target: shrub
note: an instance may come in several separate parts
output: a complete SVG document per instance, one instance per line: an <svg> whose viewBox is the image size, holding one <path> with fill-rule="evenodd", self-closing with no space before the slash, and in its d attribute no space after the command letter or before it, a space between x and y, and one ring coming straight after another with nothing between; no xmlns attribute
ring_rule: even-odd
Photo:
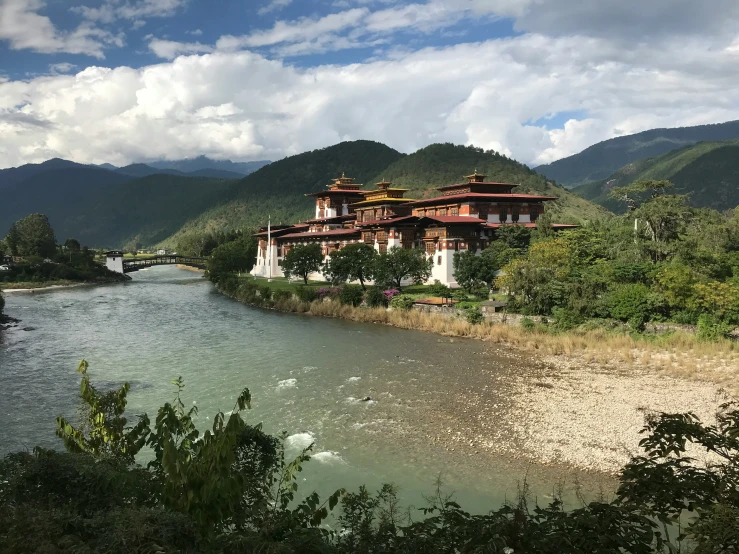
<svg viewBox="0 0 739 554"><path fill-rule="evenodd" d="M400 294L400 290L396 289L392 288L394 289L389 289L384 291L383 293L387 301L388 302L389 302L396 296Z"/></svg>
<svg viewBox="0 0 739 554"><path fill-rule="evenodd" d="M478 305L471 305L473 306L466 307L463 311L464 317L468 323L473 324L479 324L484 321L484 317L482 312Z"/></svg>
<svg viewBox="0 0 739 554"><path fill-rule="evenodd" d="M582 316L573 310L565 308L553 308L552 313L554 320L554 325L557 329L566 330L572 329L583 323L584 320Z"/></svg>
<svg viewBox="0 0 739 554"><path fill-rule="evenodd" d="M459 290L455 290L452 294L452 298L455 300L460 301L465 301L469 298L467 292L461 289L457 289Z"/></svg>
<svg viewBox="0 0 739 554"><path fill-rule="evenodd" d="M414 300L410 295L405 295L401 294L401 295L394 296L390 302L390 307L395 309L408 310L412 308Z"/></svg>
<svg viewBox="0 0 739 554"><path fill-rule="evenodd" d="M378 307L387 305L388 301L384 293L377 287L369 287L365 295L365 300L366 304L370 307Z"/></svg>
<svg viewBox="0 0 739 554"><path fill-rule="evenodd" d="M650 310L650 290L646 285L639 283L617 285L609 292L607 300L611 317L624 321L629 321L635 318L643 320L645 322L649 320Z"/></svg>
<svg viewBox="0 0 739 554"><path fill-rule="evenodd" d="M240 298L247 301L251 302L255 300L257 291L259 287L256 282L252 281L246 281L240 285L238 290Z"/></svg>
<svg viewBox="0 0 739 554"><path fill-rule="evenodd" d="M441 283L439 280L435 280L433 285L430 286L428 290L431 295L444 298L448 298L451 297L451 289L447 286Z"/></svg>
<svg viewBox="0 0 739 554"><path fill-rule="evenodd" d="M267 301L271 300L272 296L272 290L269 286L265 285L266 286L259 287L259 295L262 299L263 301Z"/></svg>
<svg viewBox="0 0 739 554"><path fill-rule="evenodd" d="M296 293L298 297L301 301L308 302L312 302L317 299L317 293L316 289L308 286L298 286L296 289Z"/></svg>
<svg viewBox="0 0 739 554"><path fill-rule="evenodd" d="M536 325L534 321L529 318L523 318L520 323L521 327L526 331L532 331L534 330Z"/></svg>
<svg viewBox="0 0 739 554"><path fill-rule="evenodd" d="M362 287L357 285L344 285L339 290L339 301L343 304L350 305L356 307L360 305L364 296Z"/></svg>
<svg viewBox="0 0 739 554"><path fill-rule="evenodd" d="M699 312L692 310L679 310L671 313L671 320L676 323L681 324L686 324L693 325L697 324L700 314Z"/></svg>
<svg viewBox="0 0 739 554"><path fill-rule="evenodd" d="M727 337L732 330L732 326L725 322L710 314L702 314L698 320L698 327L696 336L698 340L706 342L716 342Z"/></svg>
<svg viewBox="0 0 739 554"><path fill-rule="evenodd" d="M339 298L339 294L340 292L338 287L329 288L323 287L316 290L316 297L320 300L329 299L334 300Z"/></svg>
<svg viewBox="0 0 739 554"><path fill-rule="evenodd" d="M293 295L289 290L279 289L274 291L273 292L273 300L277 302L278 301L283 301L291 299Z"/></svg>

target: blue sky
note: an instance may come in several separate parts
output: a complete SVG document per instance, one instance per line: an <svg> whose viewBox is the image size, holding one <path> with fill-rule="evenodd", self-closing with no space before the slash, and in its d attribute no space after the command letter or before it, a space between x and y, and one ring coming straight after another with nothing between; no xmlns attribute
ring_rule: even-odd
<svg viewBox="0 0 739 554"><path fill-rule="evenodd" d="M237 160L274 159L346 140L373 139L408 153L439 140L498 150L533 166L572 154L598 141L651 128L711 123L739 118L739 3L734 0L649 0L601 0L585 3L573 0L0 0L0 168L57 156L89 163L114 163L206 155Z"/></svg>

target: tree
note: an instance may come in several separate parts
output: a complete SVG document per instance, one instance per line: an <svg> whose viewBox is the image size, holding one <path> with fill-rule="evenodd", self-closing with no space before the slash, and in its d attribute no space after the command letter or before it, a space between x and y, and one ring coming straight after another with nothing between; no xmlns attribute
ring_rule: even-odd
<svg viewBox="0 0 739 554"><path fill-rule="evenodd" d="M565 306L569 293L569 281L573 268L572 254L566 241L560 238L553 238L538 242L531 247L526 257L515 259L504 267L496 281L496 286L507 291L525 311L536 314L548 315L555 306Z"/></svg>
<svg viewBox="0 0 739 554"><path fill-rule="evenodd" d="M531 230L522 225L505 225L495 230L496 242L500 241L510 248L524 250L529 247L531 240Z"/></svg>
<svg viewBox="0 0 739 554"><path fill-rule="evenodd" d="M400 290L402 281L408 279L415 284L422 283L430 278L433 265L433 259L427 257L424 251L419 249L410 249L394 246L387 252L377 256L374 266L375 281L384 286L393 286Z"/></svg>
<svg viewBox="0 0 739 554"><path fill-rule="evenodd" d="M204 252L208 242L213 238L209 235L193 233L189 233L180 237L177 243L177 251L180 255L200 257L204 255Z"/></svg>
<svg viewBox="0 0 739 554"><path fill-rule="evenodd" d="M374 264L377 254L376 250L367 244L361 243L357 243L347 245L340 249L331 253L324 267L324 272L333 284L338 284L344 282L358 280L365 291L366 289L365 281L372 279L372 273L374 268Z"/></svg>
<svg viewBox="0 0 739 554"><path fill-rule="evenodd" d="M454 276L458 284L463 288L469 292L486 285L488 281L485 276L493 273L487 260L469 250L455 253L453 259Z"/></svg>
<svg viewBox="0 0 739 554"><path fill-rule="evenodd" d="M666 194L674 185L668 181L660 181L651 180L636 182L624 187L617 187L611 190L610 196L628 203L629 213L626 217L635 219L635 230L637 238L647 242L643 245L654 262L665 260L673 252L680 235L685 229L693 214L693 210L687 206L687 196Z"/></svg>
<svg viewBox="0 0 739 554"><path fill-rule="evenodd" d="M73 238L68 238L64 244L64 248L68 251L74 253L80 252L81 248L80 242Z"/></svg>
<svg viewBox="0 0 739 554"><path fill-rule="evenodd" d="M284 275L289 279L293 276L300 276L307 285L309 275L314 272L318 272L321 268L323 260L323 256L321 246L315 243L304 245L297 245L292 248L282 260L282 267Z"/></svg>
<svg viewBox="0 0 739 554"><path fill-rule="evenodd" d="M239 272L247 272L253 267L256 257L256 243L253 237L245 237L245 238L223 244L212 251L207 263L207 269L209 277L214 283L218 283L221 279L227 275Z"/></svg>
<svg viewBox="0 0 739 554"><path fill-rule="evenodd" d="M54 232L49 222L47 217L41 214L32 214L14 223L6 239L11 249L11 254L25 257L36 256L44 258L53 256L56 252L56 241Z"/></svg>

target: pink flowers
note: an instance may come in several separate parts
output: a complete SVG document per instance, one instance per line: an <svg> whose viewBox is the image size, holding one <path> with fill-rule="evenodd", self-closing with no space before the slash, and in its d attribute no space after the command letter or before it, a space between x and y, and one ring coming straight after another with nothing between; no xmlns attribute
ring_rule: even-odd
<svg viewBox="0 0 739 554"><path fill-rule="evenodd" d="M338 287L331 288L321 287L316 292L317 298L322 300L325 298L331 298L333 299L338 298L340 292Z"/></svg>
<svg viewBox="0 0 739 554"><path fill-rule="evenodd" d="M388 289L383 292L383 293L385 297L388 302L394 297L400 294L400 291L397 289Z"/></svg>

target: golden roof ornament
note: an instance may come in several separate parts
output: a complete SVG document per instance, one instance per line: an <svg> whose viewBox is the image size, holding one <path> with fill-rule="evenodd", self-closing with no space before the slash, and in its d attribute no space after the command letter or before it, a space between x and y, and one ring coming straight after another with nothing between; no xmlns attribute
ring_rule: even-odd
<svg viewBox="0 0 739 554"><path fill-rule="evenodd" d="M486 175L478 173L476 168L473 174L472 175L464 176L464 178L468 179L469 182L483 182L486 176Z"/></svg>

